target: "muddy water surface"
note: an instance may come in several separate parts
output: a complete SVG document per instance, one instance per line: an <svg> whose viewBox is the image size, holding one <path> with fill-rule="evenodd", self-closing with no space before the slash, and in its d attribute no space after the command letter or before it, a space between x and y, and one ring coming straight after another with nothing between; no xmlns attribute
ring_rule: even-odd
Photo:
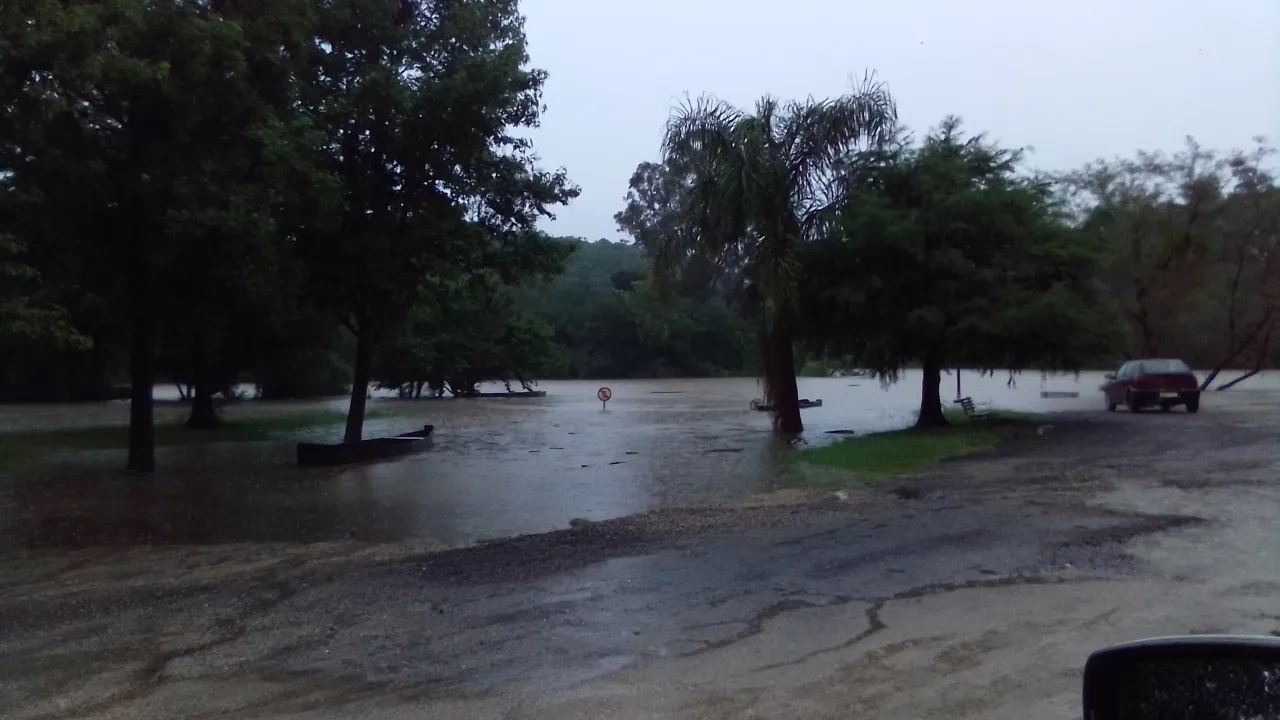
<svg viewBox="0 0 1280 720"><path fill-rule="evenodd" d="M454 545L566 527L572 518L605 519L662 507L734 502L777 485L786 469L778 457L789 450L770 435L768 416L747 409L760 387L753 379L545 382L546 398L425 401L375 399L376 416L366 424L366 436L397 433L429 422L437 427L435 448L428 453L378 464L332 470L296 468L292 443L300 439L337 441L342 428L332 425L285 433L273 442L227 443L161 448L159 473L152 479L124 477L122 450L66 452L27 472L0 477L0 547L68 546L419 539ZM900 384L884 388L875 380L852 378L800 379L801 395L825 400L823 407L805 411L807 443L833 442L832 429L866 433L910 424L919 398L918 377L908 374ZM1004 374L986 378L964 372L961 390L980 403L1026 411L1101 409L1100 373L1066 376L1023 375L1011 386ZM125 423L127 403L97 405L0 407L0 428L49 428ZM343 399L299 403L241 403L225 409L228 420L346 407ZM606 410L594 397L600 384L610 386L614 395ZM179 406L161 406L159 420L179 419L185 411ZM1252 379L1247 387L1280 387L1280 376ZM1079 398L1043 399L1041 391L1079 391ZM954 377L944 378L944 397L954 396Z"/></svg>

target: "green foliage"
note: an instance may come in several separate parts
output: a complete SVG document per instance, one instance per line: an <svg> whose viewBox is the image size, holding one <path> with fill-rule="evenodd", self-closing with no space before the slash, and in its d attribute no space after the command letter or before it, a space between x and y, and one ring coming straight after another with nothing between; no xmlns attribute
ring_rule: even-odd
<svg viewBox="0 0 1280 720"><path fill-rule="evenodd" d="M1127 347L1121 347L1124 357L1177 355L1201 367L1221 368L1242 359L1259 364L1268 362L1276 348L1271 341L1280 315L1280 190L1266 167L1276 151L1258 137L1252 150L1221 153L1204 149L1188 138L1186 150L1173 154L1138 152L1134 158L1095 162L1060 178L1064 196L1073 204L1079 225L1105 245L1106 260L1101 277L1117 303L1127 336Z"/></svg>
<svg viewBox="0 0 1280 720"><path fill-rule="evenodd" d="M127 338L134 398L130 466L148 471L153 463L149 393L157 371L197 386L197 401L250 368L285 395L295 391L269 375L295 371L307 356L324 363L334 322L341 321L355 337L352 389L362 399L375 347L396 332L416 304L423 281L465 277L482 267L510 283L556 271L562 255L534 226L576 193L561 174L537 170L528 141L510 131L537 123L544 72L527 69L523 23L514 0L438 3L373 0L339 3L311 0L253 3L177 0L161 3L20 0L0 8L0 214L7 252L28 248L37 265L9 263L5 268L32 283L48 264L67 295L100 296L123 322L105 330L115 339ZM38 304L32 290L8 284L0 305L7 331L75 340L53 302ZM505 340L537 344L538 330L525 324ZM362 407L354 403L347 436L359 435ZM327 378L300 384L328 386ZM276 349L267 359L256 348Z"/></svg>
<svg viewBox="0 0 1280 720"><path fill-rule="evenodd" d="M644 277L647 273L647 261L642 250L634 245L612 242L602 239L596 242L587 242L573 238L561 238L557 241L569 251L561 273L544 281L530 284L520 293L522 306L560 330L580 324L593 307L604 301L616 288L614 278L623 275Z"/></svg>
<svg viewBox="0 0 1280 720"><path fill-rule="evenodd" d="M17 240L0 235L0 341L47 341L61 347L82 350L92 346L92 340L74 327L66 310L58 305L47 302L42 297L44 290L39 271L21 260L23 245Z"/></svg>
<svg viewBox="0 0 1280 720"><path fill-rule="evenodd" d="M293 1L252 6L174 0L163 3L18 0L0 9L0 172L11 233L37 256L78 258L68 276L111 304L130 340L130 376L135 391L131 408L130 468L148 472L154 465L150 394L158 332L173 322L206 323L221 290L276 284L257 272L269 267L277 212L285 204L272 180L307 162L279 149L292 146L292 125L282 120L289 97L270 82L289 61L296 28L308 15Z"/></svg>
<svg viewBox="0 0 1280 720"><path fill-rule="evenodd" d="M738 287L738 268L723 266L697 242L697 224L690 221L692 209L687 205L694 199L689 192L690 169L675 158L666 163L641 162L630 179L624 209L613 216L618 227L631 236L637 248L649 254L657 270L652 280L658 290L671 290L682 296L697 299L705 299Z"/></svg>
<svg viewBox="0 0 1280 720"><path fill-rule="evenodd" d="M1111 339L1108 310L1096 276L1101 251L1090 237L1065 223L1045 181L1018 173L1019 155L988 144L981 137L963 138L957 120L949 119L916 148L905 143L858 157L849 178L850 194L829 236L806 247L805 331L822 351L849 354L865 367L892 382L902 368L919 363L925 370L922 424L944 423L937 388L939 370L950 365L981 369L1079 369L1104 350Z"/></svg>
<svg viewBox="0 0 1280 720"><path fill-rule="evenodd" d="M581 329L581 336L570 339L575 369L580 377L668 377L721 375L746 370L753 339L749 330L722 302L697 303L689 299L657 295L642 281L632 291L615 291L590 311Z"/></svg>
<svg viewBox="0 0 1280 720"><path fill-rule="evenodd" d="M432 3L395 0L358 0L347 3L319 3L313 74L302 101L325 135L324 164L337 182L340 201L333 221L308 227L299 237L310 280L309 295L331 310L356 339L351 408L345 437L348 442L360 439L365 392L377 346L399 331L420 298L424 277L447 282L484 266L510 281L519 276L554 271L559 257L534 224L577 194L562 172L549 173L536 169L529 142L511 130L537 124L545 72L528 69L523 24L515 0L480 0L464 3Z"/></svg>
<svg viewBox="0 0 1280 720"><path fill-rule="evenodd" d="M536 124L544 72L526 69L524 26L513 0L488 0L466 3L405 3L394 0L363 0L321 6L315 86L308 103L328 138L326 162L340 186L341 209L335 222L302 236L315 296L327 299L357 337L385 335L415 305L424 273L448 274L456 264L485 262L518 272L545 249L532 224L577 193L561 174L535 170L528 141L510 135L510 129Z"/></svg>
<svg viewBox="0 0 1280 720"><path fill-rule="evenodd" d="M134 302L133 276L176 281L168 290L176 294L248 266L246 254L263 248L256 240L272 236L276 195L262 188L263 174L274 169L271 159L293 168L297 157L275 157L278 144L287 140L275 109L261 94L260 75L268 70L252 61L281 54L281 42L267 27L282 20L278 16L225 18L200 2L145 3L142 2L7 3L2 25L14 31L4 36L1 77L12 103L0 140L9 190L18 205L16 232L42 243L59 243L95 261L98 267L86 267L86 281L111 290L110 295ZM226 253L235 266L216 264L214 255ZM203 272L180 273L196 261ZM290 2L271 5L287 16Z"/></svg>
<svg viewBox="0 0 1280 720"><path fill-rule="evenodd" d="M564 240L574 248L562 275L523 291L521 305L554 328L554 338L567 363L555 376L593 378L696 376L714 376L745 373L752 367L754 341L750 327L718 297L695 293L695 297L656 291L648 280L648 262L641 247L622 243Z"/></svg>
<svg viewBox="0 0 1280 720"><path fill-rule="evenodd" d="M419 395L424 387L436 392L447 390L458 396L473 394L478 384L493 380L509 384L514 381L527 389L537 378L560 374L564 363L563 355L553 341L551 328L517 307L515 291L492 274L476 274L452 281L431 280L422 290L422 300L411 313L410 321L380 355L374 374L380 386L399 389L403 395Z"/></svg>

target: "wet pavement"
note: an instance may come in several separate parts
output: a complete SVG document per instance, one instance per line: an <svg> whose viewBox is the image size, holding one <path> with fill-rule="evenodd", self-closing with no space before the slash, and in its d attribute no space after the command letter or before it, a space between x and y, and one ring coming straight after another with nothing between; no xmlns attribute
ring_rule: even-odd
<svg viewBox="0 0 1280 720"><path fill-rule="evenodd" d="M345 717L432 718L1077 717L1080 668L1090 649L1139 637L1185 632L1280 632L1280 567L1273 527L1280 500L1279 393L1215 396L1200 414L1063 414L1035 447L951 464L846 501L714 511L671 511L444 553L425 554L408 546L353 543L194 555L159 547L151 553L34 551L3 566L0 600L0 703L13 718ZM358 556L372 547L384 548L384 557Z"/></svg>
<svg viewBox="0 0 1280 720"><path fill-rule="evenodd" d="M428 423L437 425L435 448L429 453L376 464L333 470L295 467L293 441L338 439L340 424L281 434L277 442L204 444L160 448L158 474L149 480L121 474L122 450L67 452L29 471L0 475L0 548L343 541L385 542L409 539L449 546L567 527L574 517L598 521L658 508L732 503L778 486L789 468L778 460L788 449L768 433L768 417L747 408L760 389L751 378L660 381L544 382L547 398L423 401L375 400L365 436L396 433ZM836 441L833 430L874 431L909 425L918 403L918 380L910 373L889 389L864 378L801 378L801 395L824 400L824 407L804 411L809 444ZM964 372L961 389L980 403L1030 412L1098 407L1100 375L1058 376L1022 375L1012 387L1004 374L988 377ZM127 403L105 403L97 406L0 406L0 427L53 428L125 423ZM241 404L224 410L230 422L345 408L344 400ZM594 397L598 385L610 385L614 397L605 410ZM1040 390L1080 391L1076 399L1041 399ZM160 406L160 421L179 421L183 407ZM953 378L944 378L947 395L954 393Z"/></svg>

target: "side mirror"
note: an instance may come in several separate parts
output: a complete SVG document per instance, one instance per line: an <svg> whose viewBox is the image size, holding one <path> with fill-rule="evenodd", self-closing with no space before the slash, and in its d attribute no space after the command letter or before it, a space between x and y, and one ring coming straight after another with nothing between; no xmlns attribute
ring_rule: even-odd
<svg viewBox="0 0 1280 720"><path fill-rule="evenodd" d="M1154 720L1173 717L1246 718L1280 717L1280 638L1245 636L1218 636L1207 635L1159 638L1118 645L1094 652L1087 660L1084 673L1083 703L1085 720Z"/></svg>
<svg viewBox="0 0 1280 720"><path fill-rule="evenodd" d="M1107 380L1115 380L1116 378L1116 374L1114 373L1108 373L1103 376Z"/></svg>

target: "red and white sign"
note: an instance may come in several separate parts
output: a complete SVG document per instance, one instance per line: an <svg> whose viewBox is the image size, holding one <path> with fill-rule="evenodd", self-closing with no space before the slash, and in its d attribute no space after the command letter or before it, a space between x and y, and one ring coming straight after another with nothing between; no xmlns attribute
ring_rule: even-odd
<svg viewBox="0 0 1280 720"><path fill-rule="evenodd" d="M598 389L597 394L597 398L602 402L606 402L610 400L612 396L611 389L606 386Z"/></svg>

